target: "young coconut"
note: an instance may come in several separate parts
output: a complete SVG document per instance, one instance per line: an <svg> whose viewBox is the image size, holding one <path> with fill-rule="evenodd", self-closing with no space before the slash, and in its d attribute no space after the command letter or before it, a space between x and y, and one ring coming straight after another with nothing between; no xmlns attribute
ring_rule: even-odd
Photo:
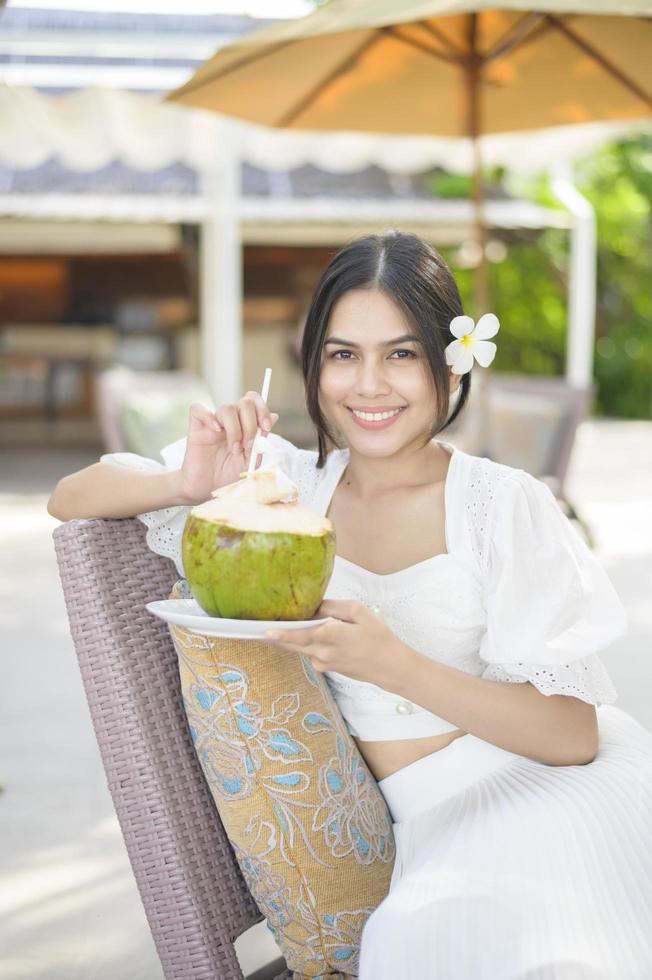
<svg viewBox="0 0 652 980"><path fill-rule="evenodd" d="M224 618L262 620L302 620L311 618L321 603L333 570L336 544L334 527L328 518L319 515L299 502L297 488L276 465L240 474L242 479L212 492L212 499L193 508L187 518L182 541L182 559L189 586L197 602L207 614Z"/></svg>

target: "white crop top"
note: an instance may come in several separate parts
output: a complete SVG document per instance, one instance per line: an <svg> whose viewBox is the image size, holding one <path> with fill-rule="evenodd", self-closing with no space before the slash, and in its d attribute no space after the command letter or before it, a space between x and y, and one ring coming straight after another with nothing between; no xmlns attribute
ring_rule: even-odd
<svg viewBox="0 0 652 980"><path fill-rule="evenodd" d="M402 641L425 656L468 673L494 681L523 683L529 681L545 695L566 694L597 705L616 701L617 693L597 652L627 632L627 618L621 602L606 572L562 511L548 486L525 471L466 453L445 442L440 442L452 455L445 484L445 536L447 552L387 575L374 573L338 555L324 598L353 600L379 607L385 622ZM454 731L458 725L373 684L355 680L335 672L325 672L326 680L351 734L365 740L392 740L425 737ZM298 486L300 501L324 516L350 455L348 449L330 451L324 469L316 470L317 451L301 450L273 432L263 439L265 463L277 463ZM147 544L155 552L173 559L182 577L181 538L190 507L173 507L137 516L147 525ZM177 469L183 462L185 438L162 449L163 464L131 453L104 454L101 460L145 470Z"/></svg>

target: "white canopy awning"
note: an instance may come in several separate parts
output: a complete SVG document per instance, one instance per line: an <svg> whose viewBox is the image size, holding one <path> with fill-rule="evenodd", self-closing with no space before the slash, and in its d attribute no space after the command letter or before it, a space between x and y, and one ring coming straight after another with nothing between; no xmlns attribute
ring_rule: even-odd
<svg viewBox="0 0 652 980"><path fill-rule="evenodd" d="M216 115L161 101L160 96L112 89L88 88L55 97L28 87L0 86L0 162L12 169L30 169L55 157L72 170L93 171L117 159L139 170L159 170L179 161L200 172L212 168L218 153ZM229 119L228 126L237 127L241 159L260 168L286 170L309 164L334 173L352 172L373 164L395 173L415 173L438 165L452 172L471 173L474 164L470 140L434 137L302 132L269 129ZM502 165L515 173L534 173L561 159L574 160L607 140L636 129L650 128L649 121L621 123L591 124L560 127L534 132L481 137L483 158L487 166Z"/></svg>

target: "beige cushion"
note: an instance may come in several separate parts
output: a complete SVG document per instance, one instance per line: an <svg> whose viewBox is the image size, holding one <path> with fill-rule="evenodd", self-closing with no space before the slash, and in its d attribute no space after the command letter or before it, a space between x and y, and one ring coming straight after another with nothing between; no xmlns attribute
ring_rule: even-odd
<svg viewBox="0 0 652 980"><path fill-rule="evenodd" d="M178 626L169 626L178 656L183 700L193 742L221 818L249 888L287 962L299 976L327 978L357 976L360 939L364 923L388 892L395 856L391 816L376 783L345 726L323 675L314 671L308 658L290 654L259 640L233 640L196 635ZM178 582L170 598L182 595Z"/></svg>

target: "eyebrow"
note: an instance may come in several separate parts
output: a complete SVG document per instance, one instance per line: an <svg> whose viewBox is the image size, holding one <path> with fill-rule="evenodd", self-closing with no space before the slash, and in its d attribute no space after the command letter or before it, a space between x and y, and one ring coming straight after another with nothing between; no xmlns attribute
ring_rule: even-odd
<svg viewBox="0 0 652 980"><path fill-rule="evenodd" d="M375 346L379 349L403 342L410 341L421 341L418 336L411 334L405 334L389 341L381 342ZM330 338L325 341L324 346L330 344L337 344L354 348L360 348L359 344L347 340L336 338Z"/></svg>

